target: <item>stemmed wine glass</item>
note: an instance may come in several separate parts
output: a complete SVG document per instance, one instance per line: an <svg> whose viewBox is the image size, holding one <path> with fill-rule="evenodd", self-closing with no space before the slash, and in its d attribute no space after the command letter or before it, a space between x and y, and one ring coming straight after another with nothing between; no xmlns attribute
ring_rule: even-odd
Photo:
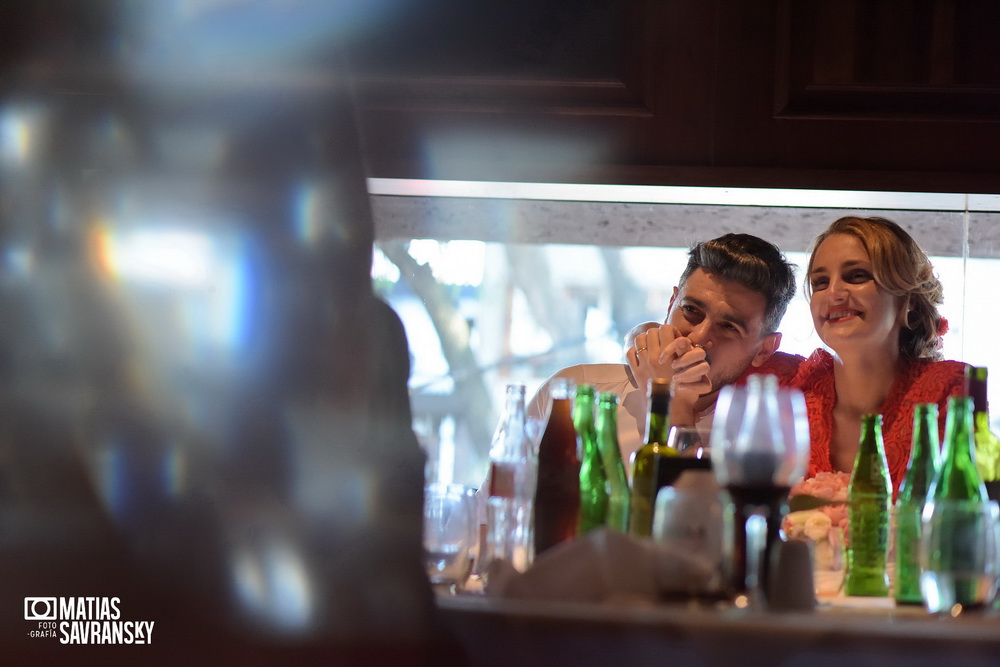
<svg viewBox="0 0 1000 667"><path fill-rule="evenodd" d="M719 393L710 439L712 466L719 483L727 490L732 501L734 524L726 537L730 564L730 585L738 595L737 604L759 607L770 547L777 541L789 489L804 476L809 452L809 431L804 397L800 390L778 389L776 376L751 375L745 388L727 385Z"/></svg>

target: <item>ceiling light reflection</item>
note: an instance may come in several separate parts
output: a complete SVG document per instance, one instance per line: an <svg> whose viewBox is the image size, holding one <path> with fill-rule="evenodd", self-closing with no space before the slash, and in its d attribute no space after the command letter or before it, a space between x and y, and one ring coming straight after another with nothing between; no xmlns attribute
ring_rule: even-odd
<svg viewBox="0 0 1000 667"><path fill-rule="evenodd" d="M110 222L97 226L94 238L96 260L102 272L116 283L131 303L142 322L158 322L159 334L151 332L154 337L166 335L179 355L186 346L196 364L210 360L220 351L236 352L244 348L248 341L255 275L249 255L248 244L234 235L213 235L204 231L178 226L144 227L119 231ZM163 297L170 299L171 308L163 308ZM151 298L150 290L160 296L160 300Z"/></svg>
<svg viewBox="0 0 1000 667"><path fill-rule="evenodd" d="M0 165L14 167L27 167L36 158L39 148L45 115L40 107L18 104L0 110Z"/></svg>
<svg viewBox="0 0 1000 667"><path fill-rule="evenodd" d="M202 288L209 285L214 251L211 238L206 234L194 231L166 228L156 229L140 229L115 235L106 229L102 236L103 264L112 276L123 280L186 288Z"/></svg>

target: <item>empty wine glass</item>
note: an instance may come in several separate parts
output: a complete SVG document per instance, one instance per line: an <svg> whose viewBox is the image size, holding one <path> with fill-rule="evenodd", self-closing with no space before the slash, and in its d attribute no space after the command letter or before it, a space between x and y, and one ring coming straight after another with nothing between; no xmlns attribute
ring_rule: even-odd
<svg viewBox="0 0 1000 667"><path fill-rule="evenodd" d="M472 571L474 555L474 547L478 541L478 516L474 489L454 484L432 483L425 486L423 540L425 570L430 580L437 590L452 594L462 590Z"/></svg>
<svg viewBox="0 0 1000 667"><path fill-rule="evenodd" d="M738 594L737 604L759 606L770 546L779 539L781 521L786 509L786 500L790 487L802 479L808 459L809 435L804 397L800 391L791 389L779 390L776 376L751 375L745 388L729 385L722 389L717 401L710 441L713 470L719 482L728 492L732 502L731 523L726 533L730 586Z"/></svg>

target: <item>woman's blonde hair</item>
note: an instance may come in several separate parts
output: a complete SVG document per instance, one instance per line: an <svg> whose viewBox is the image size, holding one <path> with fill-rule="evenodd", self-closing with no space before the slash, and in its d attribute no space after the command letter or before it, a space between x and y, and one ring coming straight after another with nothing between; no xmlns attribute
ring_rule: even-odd
<svg viewBox="0 0 1000 667"><path fill-rule="evenodd" d="M941 360L940 337L947 325L938 311L938 306L943 303L943 289L926 254L906 231L895 222L881 217L863 217L847 216L835 221L813 241L806 275L805 288L807 296L811 297L810 276L817 248L832 234L847 234L858 239L869 255L876 283L889 294L902 297L906 324L900 331L899 347L902 357L911 359Z"/></svg>

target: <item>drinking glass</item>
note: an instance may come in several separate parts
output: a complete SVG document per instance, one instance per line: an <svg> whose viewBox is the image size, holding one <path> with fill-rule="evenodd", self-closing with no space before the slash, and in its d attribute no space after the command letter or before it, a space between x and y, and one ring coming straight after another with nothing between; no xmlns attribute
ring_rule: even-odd
<svg viewBox="0 0 1000 667"><path fill-rule="evenodd" d="M791 389L779 390L775 376L751 375L745 388L728 385L721 390L717 402L710 440L712 467L719 482L728 492L733 505L732 522L726 536L730 586L737 595L737 602L755 607L762 605L761 595L767 574L767 559L773 544L778 540L788 492L803 477L809 454L809 434L804 397L800 391Z"/></svg>
<svg viewBox="0 0 1000 667"><path fill-rule="evenodd" d="M991 602L996 592L998 572L997 548L998 508L996 501L938 500L926 503L922 516L922 531L919 552L921 573L920 586L926 609L932 613L945 613L956 616L965 610L983 608Z"/></svg>
<svg viewBox="0 0 1000 667"><path fill-rule="evenodd" d="M454 484L432 483L425 486L423 540L425 570L430 580L437 590L453 594L463 589L472 570L475 546L478 541L478 516L474 489Z"/></svg>

